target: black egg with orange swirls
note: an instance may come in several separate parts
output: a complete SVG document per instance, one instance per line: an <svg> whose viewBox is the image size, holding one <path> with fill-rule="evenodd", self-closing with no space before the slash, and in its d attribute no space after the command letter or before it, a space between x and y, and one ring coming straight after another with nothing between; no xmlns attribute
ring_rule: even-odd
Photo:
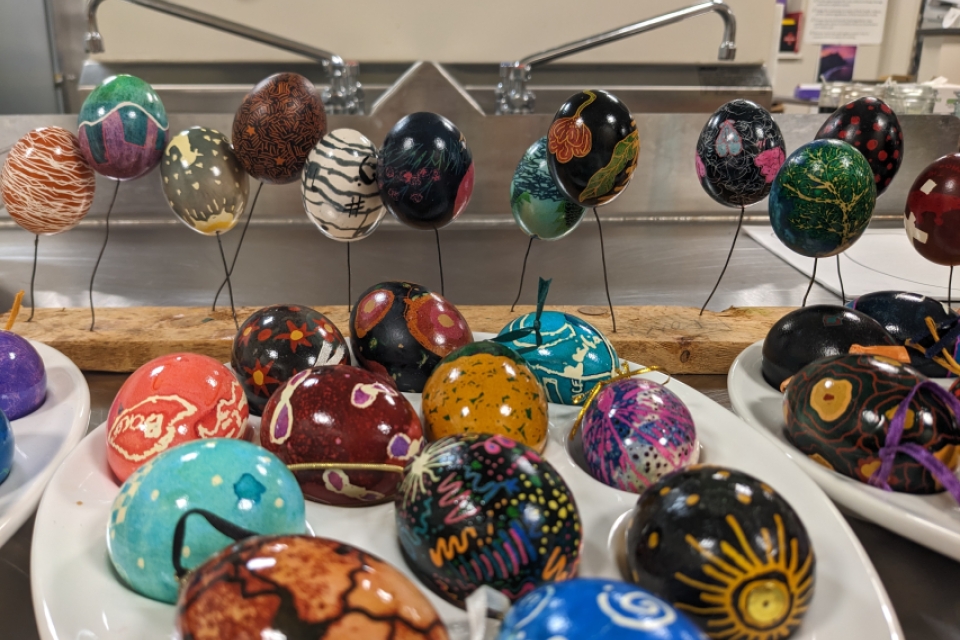
<svg viewBox="0 0 960 640"><path fill-rule="evenodd" d="M627 562L632 581L668 602L688 616L713 638L728 640L784 640L799 628L814 596L816 560L811 541L798 514L771 486L746 473L718 466L696 465L664 476L641 495L627 529L626 544Z"/></svg>
<svg viewBox="0 0 960 640"><path fill-rule="evenodd" d="M542 585L575 577L580 558L582 539L580 516L572 492L554 467L533 449L502 435L463 433L433 441L406 468L396 500L396 522L401 552L409 568L433 593L462 608L468 595L484 584L515 600Z"/></svg>
<svg viewBox="0 0 960 640"><path fill-rule="evenodd" d="M897 408L915 385L926 378L912 367L884 357L861 355L841 355L820 360L809 365L796 374L786 386L784 399L785 435L790 443L817 462L839 473L867 483L880 466L879 450L883 447L891 421ZM913 443L924 448L953 470L960 461L960 429L956 417L943 401L922 387L911 402L900 443ZM929 471L912 457L898 451L890 475L886 480L894 491L921 494L935 493L943 490Z"/></svg>
<svg viewBox="0 0 960 640"><path fill-rule="evenodd" d="M601 90L584 90L570 97L557 112L547 134L547 162L550 173L562 194L573 203L585 207L595 207L611 202L623 191L631 179L638 161L640 142L636 123L626 105L611 93Z"/></svg>
<svg viewBox="0 0 960 640"><path fill-rule="evenodd" d="M398 281L389 281L374 285L362 293L353 307L350 317L350 333L354 356L362 367L392 379L400 391L421 393L428 378L443 358L459 348L473 342L473 335L466 321L454 305L441 296L418 284Z"/></svg>
<svg viewBox="0 0 960 640"><path fill-rule="evenodd" d="M890 184L898 171L903 159L903 133L897 116L888 105L876 97L868 96L850 102L840 107L827 119L816 134L815 139L836 139L849 143L864 155L873 173L878 195L884 192Z"/></svg>
<svg viewBox="0 0 960 640"><path fill-rule="evenodd" d="M269 184L286 184L299 178L310 152L327 131L327 123L325 109L314 85L307 78L295 73L277 73L258 83L243 100L233 120L232 138L235 154L246 172L256 179Z"/></svg>

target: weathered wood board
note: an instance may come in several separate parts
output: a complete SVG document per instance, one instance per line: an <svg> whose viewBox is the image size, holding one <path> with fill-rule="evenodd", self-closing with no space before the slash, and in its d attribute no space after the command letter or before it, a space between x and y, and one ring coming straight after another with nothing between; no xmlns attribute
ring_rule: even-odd
<svg viewBox="0 0 960 640"><path fill-rule="evenodd" d="M27 310L21 311L12 330L21 335L45 343L61 351L84 371L130 372L151 359L164 354L183 351L206 354L223 361L229 361L234 328L229 310L221 308L214 312L204 308L150 307L98 308L96 331L89 331L89 310L84 308L38 309L32 322L26 322ZM753 342L763 339L771 326L791 309L780 307L733 308L720 312L706 312L700 317L698 308L657 306L616 307L618 331L613 334L609 313L605 307L549 307L580 316L606 333L622 358L646 365L657 366L672 374L725 374L736 356ZM507 306L459 306L473 331L497 333L514 317L535 310L531 306L519 307L512 314ZM317 307L347 335L349 324L346 306ZM251 307L236 310L241 320L256 309ZM0 317L0 328L6 324L7 315Z"/></svg>

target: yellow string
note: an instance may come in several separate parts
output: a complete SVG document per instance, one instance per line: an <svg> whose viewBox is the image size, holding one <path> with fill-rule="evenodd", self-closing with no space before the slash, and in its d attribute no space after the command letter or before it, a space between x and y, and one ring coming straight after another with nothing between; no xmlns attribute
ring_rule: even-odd
<svg viewBox="0 0 960 640"><path fill-rule="evenodd" d="M10 331L14 325L19 312L21 308L22 300L24 296L24 291L20 290L16 295L5 328L6 331Z"/></svg>
<svg viewBox="0 0 960 640"><path fill-rule="evenodd" d="M298 463L286 465L288 469L293 472L300 471L310 471L334 469L338 470L373 471L389 472L400 474L404 472L404 467L389 464L367 463L357 463L335 462L333 463Z"/></svg>
<svg viewBox="0 0 960 640"><path fill-rule="evenodd" d="M933 361L954 374L960 376L960 364L953 357L946 348L942 348L942 356L936 356L932 357ZM937 330L935 321L930 317L925 317L925 323L935 342L939 342L940 338ZM905 344L908 348L912 348L922 353L926 351L923 347L908 339Z"/></svg>
<svg viewBox="0 0 960 640"><path fill-rule="evenodd" d="M572 441L578 431L587 411L603 387L615 381L651 372L661 371L661 367L655 366L644 367L630 372L626 363L620 371L609 378L601 381L596 384L586 396L586 400L584 402L584 394L579 394L573 397L573 404L578 404L583 403L577 418L569 435L569 440ZM668 373L667 380L662 384L666 384L671 379Z"/></svg>

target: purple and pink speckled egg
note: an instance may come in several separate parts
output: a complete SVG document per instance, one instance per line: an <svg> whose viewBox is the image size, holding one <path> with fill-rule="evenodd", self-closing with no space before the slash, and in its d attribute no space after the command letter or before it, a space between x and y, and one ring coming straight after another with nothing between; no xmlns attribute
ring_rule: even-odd
<svg viewBox="0 0 960 640"><path fill-rule="evenodd" d="M700 449L695 427L689 410L675 394L660 384L649 380L637 378L625 378L606 385L598 394L585 413L582 425L583 446L589 472L597 479L610 486L638 494L668 473L698 462Z"/></svg>
<svg viewBox="0 0 960 640"><path fill-rule="evenodd" d="M43 361L38 353L28 340L12 332L0 330L0 408L9 420L15 420L31 413L42 405L46 396L46 374Z"/></svg>

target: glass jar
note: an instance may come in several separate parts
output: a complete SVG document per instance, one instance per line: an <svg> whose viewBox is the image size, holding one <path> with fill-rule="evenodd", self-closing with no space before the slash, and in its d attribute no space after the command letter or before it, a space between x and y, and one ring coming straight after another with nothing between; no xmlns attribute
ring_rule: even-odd
<svg viewBox="0 0 960 640"><path fill-rule="evenodd" d="M822 82L820 94L818 101L818 112L822 114L829 114L834 112L841 104L840 97L847 83L833 82Z"/></svg>
<svg viewBox="0 0 960 640"><path fill-rule="evenodd" d="M917 114L932 114L938 94L936 89L928 85L906 84L901 84L895 86L887 97L888 104L898 115Z"/></svg>

